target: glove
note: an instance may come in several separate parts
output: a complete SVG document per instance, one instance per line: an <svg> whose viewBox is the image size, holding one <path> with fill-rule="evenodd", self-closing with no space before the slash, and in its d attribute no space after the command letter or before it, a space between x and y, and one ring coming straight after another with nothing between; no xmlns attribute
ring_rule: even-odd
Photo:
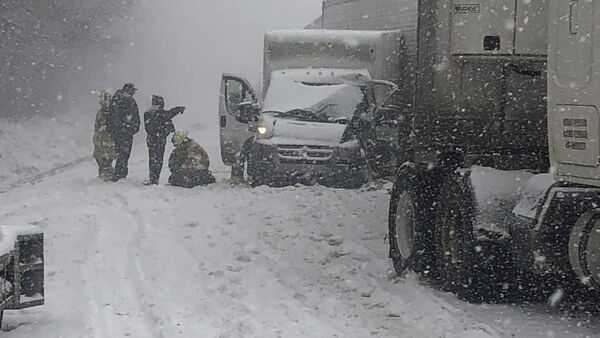
<svg viewBox="0 0 600 338"><path fill-rule="evenodd" d="M183 114L186 108L185 106L178 106L174 108L177 109L179 114Z"/></svg>

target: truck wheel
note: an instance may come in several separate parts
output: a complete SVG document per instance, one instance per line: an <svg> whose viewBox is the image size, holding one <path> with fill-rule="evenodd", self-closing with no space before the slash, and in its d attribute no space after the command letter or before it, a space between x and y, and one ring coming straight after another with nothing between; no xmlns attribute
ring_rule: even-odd
<svg viewBox="0 0 600 338"><path fill-rule="evenodd" d="M474 269L474 258L475 244L472 221L475 210L474 194L467 174L464 176L456 172L448 175L440 190L439 201L436 207L436 228L435 232L436 246L436 261L439 274L439 280L443 289L454 292L461 297L469 297L476 283Z"/></svg>
<svg viewBox="0 0 600 338"><path fill-rule="evenodd" d="M264 184L263 180L260 175L257 171L256 166L251 153L247 153L244 163L245 163L245 172L248 184L252 187L256 187Z"/></svg>
<svg viewBox="0 0 600 338"><path fill-rule="evenodd" d="M597 290L600 288L600 210L594 209L583 214L577 221L570 234L568 251L570 264L580 283Z"/></svg>
<svg viewBox="0 0 600 338"><path fill-rule="evenodd" d="M461 298L474 303L491 300L492 295L488 289L493 287L491 280L486 279L491 274L498 273L492 269L484 272L482 256L482 246L475 240L474 228L476 205L474 192L468 175L464 175L454 171L446 177L440 191L439 200L436 206L436 228L435 232L436 246L436 260L439 277L438 281L442 289L456 293Z"/></svg>
<svg viewBox="0 0 600 338"><path fill-rule="evenodd" d="M407 269L429 276L434 275L433 264L434 251L433 246L433 230L429 227L432 202L425 195L423 180L416 169L411 166L405 165L398 172L391 196L389 208L388 228L389 232L389 254L395 270L398 275L402 275Z"/></svg>
<svg viewBox="0 0 600 338"><path fill-rule="evenodd" d="M245 159L244 162L244 170L246 178L246 180L251 187L257 187L261 185L256 175L256 167L253 161L252 160L252 156L251 154L247 154Z"/></svg>

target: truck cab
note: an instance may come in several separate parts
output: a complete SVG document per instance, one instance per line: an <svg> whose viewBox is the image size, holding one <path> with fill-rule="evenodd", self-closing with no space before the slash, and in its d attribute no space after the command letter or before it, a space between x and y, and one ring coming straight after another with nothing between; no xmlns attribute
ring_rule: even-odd
<svg viewBox="0 0 600 338"><path fill-rule="evenodd" d="M238 76L226 74L222 77L219 114L222 159L226 165L244 169L250 184L280 186L300 183L352 188L360 186L368 181L372 169L381 172L387 168L394 168L397 140L396 121L397 117L392 100L398 87L392 80L379 77L384 70L393 69L385 75L397 74L396 62L399 58L399 37L390 32L283 31L268 32L265 39L265 73L263 95L259 97L248 81Z"/></svg>

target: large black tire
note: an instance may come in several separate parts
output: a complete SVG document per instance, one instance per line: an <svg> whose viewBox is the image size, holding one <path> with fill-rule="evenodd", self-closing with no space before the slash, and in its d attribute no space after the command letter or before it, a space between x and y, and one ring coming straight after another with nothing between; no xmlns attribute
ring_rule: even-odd
<svg viewBox="0 0 600 338"><path fill-rule="evenodd" d="M456 293L460 296L465 296L474 284L474 253L475 249L472 219L475 213L474 194L467 177L453 172L447 177L440 190L440 200L436 207L436 228L435 232L436 246L436 261L440 284L442 288Z"/></svg>
<svg viewBox="0 0 600 338"><path fill-rule="evenodd" d="M431 194L431 189L427 189L427 174L411 165L404 165L398 172L391 196L388 215L389 247L389 254L395 270L398 275L402 275L409 269L428 277L435 276L434 250L434 230L431 226L433 220L431 211L433 207L436 194Z"/></svg>
<svg viewBox="0 0 600 338"><path fill-rule="evenodd" d="M504 290L502 286L508 284L506 278L511 269L510 255L507 245L500 242L486 241L478 241L475 234L476 208L475 194L470 181L469 175L453 172L446 176L440 190L439 199L436 205L435 237L436 247L436 261L439 285L442 289L456 293L459 297L472 303L489 302L499 302L506 298L508 290Z"/></svg>
<svg viewBox="0 0 600 338"><path fill-rule="evenodd" d="M264 173L258 172L252 153L248 152L245 157L245 171L246 179L248 183L251 187L257 187L265 184Z"/></svg>

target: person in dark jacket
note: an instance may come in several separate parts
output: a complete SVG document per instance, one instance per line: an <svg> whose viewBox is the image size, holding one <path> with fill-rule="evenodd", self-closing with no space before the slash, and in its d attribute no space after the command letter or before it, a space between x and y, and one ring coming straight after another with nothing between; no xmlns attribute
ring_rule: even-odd
<svg viewBox="0 0 600 338"><path fill-rule="evenodd" d="M140 125L140 118L137 104L133 96L138 89L131 83L126 83L122 89L116 91L111 99L109 108L106 119L109 130L115 139L116 151L116 162L113 174L112 181L116 182L120 179L127 177L128 173L128 163L132 149L133 137L139 131Z"/></svg>
<svg viewBox="0 0 600 338"><path fill-rule="evenodd" d="M175 132L175 128L172 120L175 116L184 112L185 107L181 106L175 107L169 110L164 109L165 104L163 96L152 95L152 107L144 113L144 123L147 134L147 143L149 154L149 181L145 182L146 185L155 185L159 183L160 174L162 169L166 142L167 138L170 134Z"/></svg>
<svg viewBox="0 0 600 338"><path fill-rule="evenodd" d="M186 132L177 131L172 138L172 142L175 147L169 158L169 166L171 173L169 179L169 183L174 186L190 188L200 185L206 185L215 183L215 178L209 169L210 163L209 157L206 151L196 142L187 136Z"/></svg>

